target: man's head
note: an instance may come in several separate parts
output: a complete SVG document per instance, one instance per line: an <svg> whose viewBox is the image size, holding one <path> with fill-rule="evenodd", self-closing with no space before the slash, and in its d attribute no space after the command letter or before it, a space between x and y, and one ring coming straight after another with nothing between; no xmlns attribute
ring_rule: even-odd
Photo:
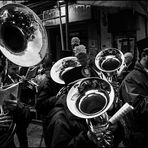
<svg viewBox="0 0 148 148"><path fill-rule="evenodd" d="M137 47L139 54L139 59L141 59L141 57L144 51L144 49L148 48L148 38L143 38L145 39L142 39L136 42Z"/></svg>
<svg viewBox="0 0 148 148"><path fill-rule="evenodd" d="M148 48L145 48L141 54L140 58L141 56L140 61L140 62L144 67L148 69Z"/></svg>
<svg viewBox="0 0 148 148"><path fill-rule="evenodd" d="M79 46L80 44L80 39L77 37L73 37L71 40L71 45L73 50L75 46Z"/></svg>
<svg viewBox="0 0 148 148"><path fill-rule="evenodd" d="M137 42L137 46L139 53L139 59L141 64L146 68L148 68L148 38L145 38Z"/></svg>
<svg viewBox="0 0 148 148"><path fill-rule="evenodd" d="M131 52L127 52L124 54L125 62L127 66L131 64L133 59L133 54Z"/></svg>

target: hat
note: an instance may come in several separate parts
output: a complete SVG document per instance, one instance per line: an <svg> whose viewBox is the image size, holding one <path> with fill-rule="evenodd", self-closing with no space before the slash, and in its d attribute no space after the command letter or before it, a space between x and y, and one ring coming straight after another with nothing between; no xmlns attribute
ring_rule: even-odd
<svg viewBox="0 0 148 148"><path fill-rule="evenodd" d="M148 53L148 38L144 38L144 39L137 41L137 47L140 55L143 51L144 52Z"/></svg>

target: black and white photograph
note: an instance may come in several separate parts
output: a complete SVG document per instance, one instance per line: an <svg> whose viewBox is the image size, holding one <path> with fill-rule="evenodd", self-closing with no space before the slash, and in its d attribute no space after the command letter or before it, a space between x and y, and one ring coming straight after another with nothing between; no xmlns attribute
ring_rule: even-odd
<svg viewBox="0 0 148 148"><path fill-rule="evenodd" d="M0 0L0 147L3 148L123 148L148 147L148 1L144 0L130 1L124 0L120 1L78 0Z"/></svg>

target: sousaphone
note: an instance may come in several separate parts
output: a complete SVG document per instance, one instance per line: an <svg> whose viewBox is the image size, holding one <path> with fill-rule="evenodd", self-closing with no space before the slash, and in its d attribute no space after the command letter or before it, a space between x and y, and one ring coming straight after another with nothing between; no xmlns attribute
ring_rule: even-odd
<svg viewBox="0 0 148 148"><path fill-rule="evenodd" d="M28 67L33 66L38 64L42 61L45 56L47 52L48 43L46 30L42 24L42 22L38 16L29 8L21 4L12 3L4 6L0 8L0 49L3 54L11 61L17 65L25 67Z"/></svg>

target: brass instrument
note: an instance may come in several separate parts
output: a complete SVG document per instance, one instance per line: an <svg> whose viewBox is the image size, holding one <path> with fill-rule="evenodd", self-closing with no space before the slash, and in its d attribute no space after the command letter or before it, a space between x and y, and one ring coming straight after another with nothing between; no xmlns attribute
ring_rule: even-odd
<svg viewBox="0 0 148 148"><path fill-rule="evenodd" d="M73 68L81 66L81 65L76 57L70 56L68 57L66 57L59 60L52 66L50 73L52 79L56 82L60 84L65 84L64 80L62 78L62 74L63 74L69 70L73 69Z"/></svg>
<svg viewBox="0 0 148 148"><path fill-rule="evenodd" d="M42 22L36 14L29 8L21 4L11 3L12 4L7 4L0 8L0 50L4 56L8 59L13 63L19 66L25 67L29 67L34 66L40 63L44 58L47 52L48 43L46 30L42 24ZM0 138L4 140L0 140L0 145L3 147L11 140L13 135L14 135L15 127L16 126L12 118L9 114L9 111L3 109L4 101L5 99L9 99L10 95L13 94L17 99L19 92L19 81L18 83L10 85L11 86L2 86L0 89L1 100L0 103L0 127L5 127L4 136L3 134ZM7 65L4 70L8 71L7 70ZM13 100L16 101L17 103L17 100Z"/></svg>
<svg viewBox="0 0 148 148"><path fill-rule="evenodd" d="M86 78L82 79L73 85L70 89L68 93L66 101L68 108L72 114L73 114L78 117L86 119L86 121L89 127L91 133L95 139L94 139L99 147L108 147L112 146L114 137L111 132L108 128L110 124L114 124L117 121L124 115L128 112L133 109L133 107L126 103L123 107L110 118L107 112L112 109L112 106L115 98L115 94L114 90L112 86L108 81L95 77L90 77L92 78Z"/></svg>
<svg viewBox="0 0 148 148"><path fill-rule="evenodd" d="M48 44L47 39L47 34L44 27L43 26L41 21L39 18L32 10L25 6L20 4L8 4L0 8L0 49L3 54L11 61L17 65L27 67L33 66L39 64L41 61L45 56Z"/></svg>
<svg viewBox="0 0 148 148"><path fill-rule="evenodd" d="M121 69L124 65L124 63L125 59L123 54L120 49L114 48L107 48L99 52L96 56L95 60L95 64L98 69L103 72L106 77L106 80L113 86L115 93L115 98L114 105L116 106L120 100L119 99L117 95L118 90L119 86L118 77L118 73L119 69Z"/></svg>
<svg viewBox="0 0 148 148"><path fill-rule="evenodd" d="M107 111L111 109L114 99L114 94L115 96L114 90L112 86L108 81L95 77L90 77L92 78L85 78L79 81L72 86L68 93L67 98L67 106L71 113L78 117L86 119L86 121L88 125L91 132L92 133L102 133L107 130L108 126L108 121L109 117L107 113ZM97 136L95 137L98 144L98 146L102 146L105 142L106 139L100 138L100 140L97 140L98 137ZM100 131L97 132L98 128ZM97 119L97 122L94 120ZM108 140L109 144L111 144Z"/></svg>
<svg viewBox="0 0 148 148"><path fill-rule="evenodd" d="M106 73L107 80L110 82L116 81L117 74L117 70L121 67L123 66L124 62L124 56L122 52L118 49L114 48L107 48L101 51L96 55L95 62L96 67L103 72Z"/></svg>

